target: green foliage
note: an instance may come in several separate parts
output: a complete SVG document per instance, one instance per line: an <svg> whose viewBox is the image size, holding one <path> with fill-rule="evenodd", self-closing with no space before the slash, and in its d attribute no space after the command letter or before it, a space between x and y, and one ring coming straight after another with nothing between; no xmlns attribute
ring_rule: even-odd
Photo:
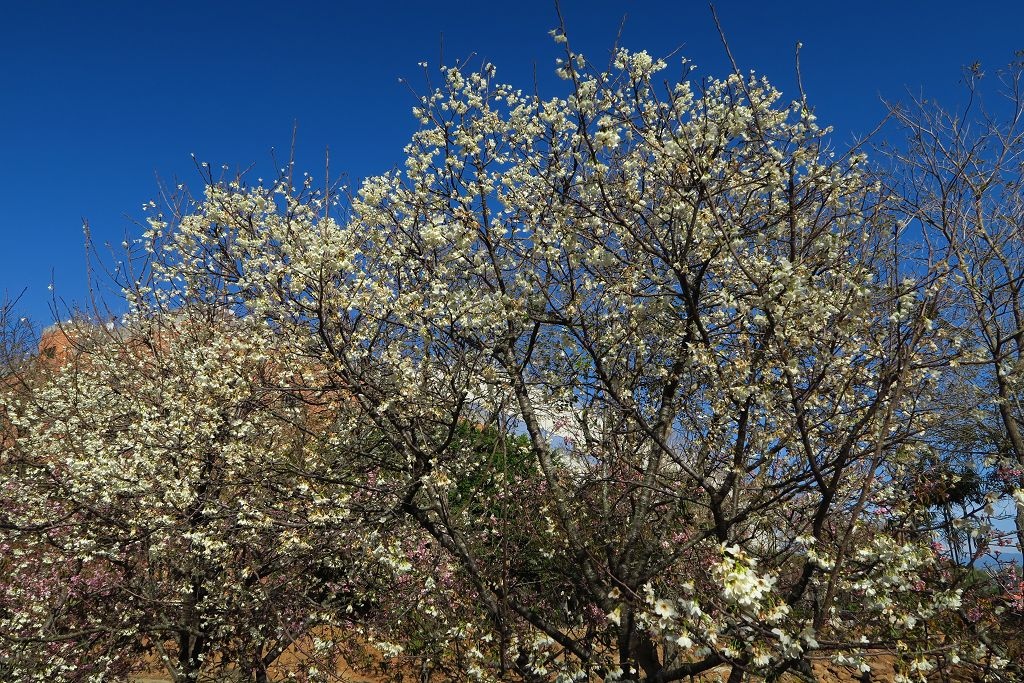
<svg viewBox="0 0 1024 683"><path fill-rule="evenodd" d="M540 481L540 474L529 438L524 435L511 435L493 425L475 424L464 421L456 425L454 437L449 447L462 466L449 493L449 501L454 509L467 511L475 517L484 518L490 515L501 516L503 507L500 502L501 494L511 489L537 486Z"/></svg>

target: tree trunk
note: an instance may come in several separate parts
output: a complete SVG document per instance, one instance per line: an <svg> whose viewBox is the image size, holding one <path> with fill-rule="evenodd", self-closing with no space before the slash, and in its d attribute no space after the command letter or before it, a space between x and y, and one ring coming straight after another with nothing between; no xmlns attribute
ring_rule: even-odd
<svg viewBox="0 0 1024 683"><path fill-rule="evenodd" d="M1015 522L1017 537L1017 548L1019 553L1024 557L1024 505L1019 504L1014 499L1014 504L1016 505Z"/></svg>

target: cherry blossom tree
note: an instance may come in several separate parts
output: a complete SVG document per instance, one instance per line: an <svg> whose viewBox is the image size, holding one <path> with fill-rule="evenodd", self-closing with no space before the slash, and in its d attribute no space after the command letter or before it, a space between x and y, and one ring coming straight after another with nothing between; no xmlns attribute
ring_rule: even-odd
<svg viewBox="0 0 1024 683"><path fill-rule="evenodd" d="M900 257L906 235L858 150L836 155L804 98L788 104L766 80L739 73L695 84L684 61L680 80L661 82L666 63L620 49L605 72L568 48L558 67L569 94L545 100L499 83L490 64L475 72L443 68L444 86L423 97L414 111L422 126L406 149L405 169L367 180L343 217L333 214L334 195L288 179L249 187L239 179L214 183L180 214L153 217L148 238L164 242L159 270L180 292L215 291L242 317L263 322L299 358L323 363L331 384L350 398L338 418L377 438L379 448L348 450L351 470L364 473L375 496L363 524L382 539L380 561L426 595L408 611L430 618L436 658L484 681L514 675L523 679L676 681L722 666L736 682L749 673L775 678L824 656L869 673L868 650L892 650L901 677L923 676L941 662L997 656L937 624L960 607L960 590L942 581L939 559L905 503L907 477L930 450L925 434L935 423L933 394L956 345L954 330L937 322L936 310L951 296L939 270L905 268ZM409 637L404 621L372 629L384 651L405 656L422 640ZM497 432L497 459L462 439L467 423ZM418 540L413 548L377 527L399 516L412 523Z"/></svg>
<svg viewBox="0 0 1024 683"><path fill-rule="evenodd" d="M589 62L556 30L564 92L547 100L500 83L493 66L441 69L442 86L419 99L404 168L366 180L353 198L287 173L273 181L207 177L203 195L152 208L148 229L119 275L132 313L109 328L76 324L74 360L41 377L15 405L16 440L4 452L23 466L4 502L14 590L0 612L8 668L23 677L76 681L116 674L150 652L181 682L229 672L263 682L285 647L302 648L300 676L329 681L337 654L380 664L388 674L488 681L678 681L716 670L729 679L813 677L816 660L830 659L869 681L880 654L889 655L898 681L953 668L993 681L1017 676L1010 652L980 629L963 596L983 594L935 543L932 509L955 499L950 489L926 488L924 464L941 461L951 386L996 387L999 424L1012 432L1014 308L1016 235L1003 212L1019 186L1004 183L987 202L968 201L953 224L934 219L935 194L903 199L868 167L860 149L835 150L804 96L787 103L768 80L739 72L695 82L692 67L618 49L604 71ZM948 177L923 163L909 165L907 179ZM914 245L917 220L945 240ZM983 382L962 367L974 357L989 363ZM970 167L954 166L950 182L971 184Z"/></svg>
<svg viewBox="0 0 1024 683"><path fill-rule="evenodd" d="M33 379L15 400L12 421L18 430L16 443L5 451L4 467L20 469L3 490L6 592L0 602L0 634L11 680L106 680L142 666L165 668L174 681L196 681L201 672L232 671L266 682L268 669L288 647L300 647L293 670L306 676L338 658L339 648L329 637L352 605L351 549L334 517L344 513L343 489L318 486L299 472L316 469L314 441L293 426L315 427L316 420L297 417L307 406L287 399L285 369L274 362L266 336L248 321L213 316L212 309L184 308L154 319L134 313L114 327L74 321L63 327L68 357Z"/></svg>

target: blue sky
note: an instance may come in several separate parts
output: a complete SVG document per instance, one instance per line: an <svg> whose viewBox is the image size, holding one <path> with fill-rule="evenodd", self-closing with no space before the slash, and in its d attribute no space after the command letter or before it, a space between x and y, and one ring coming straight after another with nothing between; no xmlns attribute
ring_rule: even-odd
<svg viewBox="0 0 1024 683"><path fill-rule="evenodd" d="M5 3L0 36L0 129L4 133L0 171L0 292L24 293L19 311L47 324L51 277L58 296L70 303L86 301L82 218L89 220L96 241L119 244L125 235L137 235L142 203L156 198L157 178L201 186L190 153L216 166L255 167L256 174L272 174L271 148L286 158L294 121L298 124L297 166L314 174L322 172L324 149L330 147L332 175L343 171L354 181L402 164L401 149L416 125L409 112L415 101L400 76L423 90L421 60L436 68L442 49L447 63L474 55L497 65L499 77L523 89L532 87L535 69L542 94L556 94L560 86L552 71L559 52L546 33L557 23L553 2L306 2L37 2ZM835 126L839 144L871 129L884 113L879 97L902 98L908 89L955 104L961 67L979 60L991 73L1024 46L1024 2L897 2L746 2L721 0L715 4L741 66L767 75L790 96L794 93L793 45L801 40L804 83L821 122ZM699 66L698 75L724 75L728 66L705 2L562 1L573 46L599 62L605 59L625 14L623 45L661 56L678 49Z"/></svg>

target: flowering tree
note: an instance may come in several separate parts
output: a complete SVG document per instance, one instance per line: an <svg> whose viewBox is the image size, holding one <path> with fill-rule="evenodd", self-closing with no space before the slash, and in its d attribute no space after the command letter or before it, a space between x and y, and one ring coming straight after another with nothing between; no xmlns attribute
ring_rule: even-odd
<svg viewBox="0 0 1024 683"><path fill-rule="evenodd" d="M315 419L297 417L307 409L301 402L283 400L284 369L273 362L266 336L248 321L211 317L211 309L185 308L155 319L132 314L115 329L75 322L63 328L70 345L64 362L37 377L14 399L12 420L19 432L17 442L5 450L5 468L19 468L19 475L4 479L5 589L0 600L0 626L6 671L11 680L107 680L144 665L165 668L175 681L197 681L201 671L234 671L260 682L284 650L296 644L304 651L292 668L305 677L337 659L338 649L329 636L351 606L347 558L352 550L334 516L343 511L341 489L314 486L296 472L317 469L312 441L293 425L315 426Z"/></svg>
<svg viewBox="0 0 1024 683"><path fill-rule="evenodd" d="M18 439L4 451L23 468L4 495L13 582L0 616L12 676L78 680L121 674L139 651L154 653L178 681L229 672L267 681L270 664L290 645L307 649L301 675L330 679L340 627L391 665L457 679L670 682L722 668L730 679L812 675L814 660L830 658L869 679L878 653L890 654L900 681L956 666L990 680L1017 676L1008 651L975 625L993 621L961 607L964 591L995 612L995 603L933 543L931 509L972 494L925 486L923 465L938 458L956 364L986 347L1001 424L1012 432L1013 374L1003 370L1019 331L1013 322L1015 233L974 222L968 239L947 235L939 252L909 253L908 214L927 222L930 200L898 206L867 169L859 151L835 155L804 98L788 104L766 80L739 73L694 85L686 62L678 82L659 83L668 65L642 52L617 51L607 71L595 70L557 31L566 96L543 99L497 82L494 69L443 69L443 87L421 98L404 170L369 179L340 213L334 192L286 177L265 184L208 178L204 194L152 216L143 240L144 278L126 273L131 315L111 329L75 328L75 361L44 376L14 405Z"/></svg>
<svg viewBox="0 0 1024 683"><path fill-rule="evenodd" d="M490 64L475 73L445 68L443 88L424 97L413 112L423 126L408 146L405 169L366 181L343 222L331 215L334 196L284 181L247 188L240 180L212 184L182 215L154 217L149 234L171 291L215 292L244 319L262 324L298 363L321 362L331 385L349 397L337 414L346 431L372 435L373 448L347 448L348 466L374 494L359 510L380 562L417 593L407 608L415 623L430 623L432 661L487 680L501 677L673 681L726 665L734 682L751 673L775 678L827 655L867 673L867 650L891 649L901 676L921 676L942 663L998 657L937 620L959 610L960 590L943 582L939 558L906 505L905 482L930 447L923 435L934 425L933 392L955 345L951 330L935 321L950 294L937 270L906 270L898 256L905 238L856 152L835 157L805 100L786 105L766 80L735 73L724 79L658 85L665 64L643 53L617 52L609 72L596 71L569 48L559 66L570 93L547 101L499 83ZM369 630L388 654L425 651L404 618ZM463 438L467 423L498 434L490 452ZM414 525L403 541L382 527L400 517Z"/></svg>

